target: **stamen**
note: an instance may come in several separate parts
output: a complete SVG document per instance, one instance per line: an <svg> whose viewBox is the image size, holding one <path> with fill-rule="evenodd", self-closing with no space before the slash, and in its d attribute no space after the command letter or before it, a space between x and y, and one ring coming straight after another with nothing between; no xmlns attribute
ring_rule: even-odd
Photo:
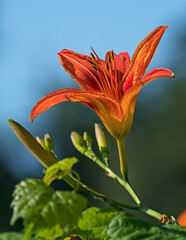
<svg viewBox="0 0 186 240"><path fill-rule="evenodd" d="M109 73L109 64L107 60L106 65L107 70Z"/></svg>
<svg viewBox="0 0 186 240"><path fill-rule="evenodd" d="M95 61L95 57L92 52L91 54L90 52L90 55L93 61Z"/></svg>
<svg viewBox="0 0 186 240"><path fill-rule="evenodd" d="M112 49L110 52L111 59L114 60L114 54Z"/></svg>
<svg viewBox="0 0 186 240"><path fill-rule="evenodd" d="M95 65L92 65L92 66L97 72L97 69Z"/></svg>
<svg viewBox="0 0 186 240"><path fill-rule="evenodd" d="M109 53L108 58L108 62L110 65L111 61L111 57Z"/></svg>
<svg viewBox="0 0 186 240"><path fill-rule="evenodd" d="M100 58L98 56L92 47L90 47L93 52L98 59Z"/></svg>
<svg viewBox="0 0 186 240"><path fill-rule="evenodd" d="M95 70L97 70L96 65L92 60L87 59L87 60L92 66Z"/></svg>

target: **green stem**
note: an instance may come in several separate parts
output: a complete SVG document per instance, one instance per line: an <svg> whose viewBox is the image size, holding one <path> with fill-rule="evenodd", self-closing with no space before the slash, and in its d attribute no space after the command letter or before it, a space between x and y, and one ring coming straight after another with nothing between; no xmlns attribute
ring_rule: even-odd
<svg viewBox="0 0 186 240"><path fill-rule="evenodd" d="M72 188L76 189L77 185L78 183L79 185L79 187L78 191L84 192L89 194L95 198L102 201L106 202L116 207L126 208L128 209L139 210L139 206L130 205L128 204L124 204L120 202L112 200L110 197L105 195L106 194L100 193L92 189L81 182L77 182L79 181L71 175L69 174L63 178Z"/></svg>
<svg viewBox="0 0 186 240"><path fill-rule="evenodd" d="M128 166L126 154L125 145L125 138L120 138L122 139L117 139L118 150L119 154L120 164L120 170L124 179L124 180L128 182Z"/></svg>
<svg viewBox="0 0 186 240"><path fill-rule="evenodd" d="M92 160L108 173L110 177L111 177L116 180L126 189L137 204L137 205L141 205L141 203L137 196L129 184L129 183L122 179L117 175L109 168L98 158L96 156L93 151L88 151L84 154Z"/></svg>
<svg viewBox="0 0 186 240"><path fill-rule="evenodd" d="M106 202L115 207L120 208L129 209L133 210L140 211L149 215L159 220L162 216L162 214L155 211L145 206L136 205L138 206L136 206L122 203L118 201L113 200L108 196L102 193L100 193L92 189L81 182L79 182L79 191L90 194L93 197L98 200ZM63 178L69 185L75 189L77 186L77 184L78 180L71 175L69 175L71 174L67 175Z"/></svg>
<svg viewBox="0 0 186 240"><path fill-rule="evenodd" d="M143 212L159 220L162 216L163 214L160 213L145 206L143 206L139 209L142 213Z"/></svg>

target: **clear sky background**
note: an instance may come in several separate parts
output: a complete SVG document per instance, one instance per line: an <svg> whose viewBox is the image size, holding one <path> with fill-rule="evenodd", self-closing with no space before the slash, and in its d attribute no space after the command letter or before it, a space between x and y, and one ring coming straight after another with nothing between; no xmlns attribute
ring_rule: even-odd
<svg viewBox="0 0 186 240"><path fill-rule="evenodd" d="M23 159L27 157L27 151L24 152L18 141L15 143L15 137L7 122L7 118L12 118L19 122L31 131L35 133L47 121L46 117L47 115L39 116L33 124L28 121L31 109L36 102L47 93L60 88L70 87L73 83L61 66L56 53L65 48L89 55L91 45L95 50L100 58L104 58L107 51L112 49L117 53L123 51L127 51L131 56L135 49L142 39L158 26L163 25L169 25L165 33L149 68L160 67L169 67L171 61L174 57L171 52L175 52L176 34L182 29L186 22L186 0L174 0L138 1L114 0L96 0L92 1L84 0L70 0L66 1L60 0L0 0L0 49L1 53L0 62L0 82L1 80L0 92L1 112L0 117L1 151L8 148L13 150L6 152L7 156L13 153L15 157L9 158L7 163L10 169L20 176L29 174L30 166L29 161L25 163ZM22 164L22 170L15 169L20 151L22 152L20 161ZM160 89L152 89L149 84L148 90L152 92ZM9 139L14 139L13 144Z"/></svg>

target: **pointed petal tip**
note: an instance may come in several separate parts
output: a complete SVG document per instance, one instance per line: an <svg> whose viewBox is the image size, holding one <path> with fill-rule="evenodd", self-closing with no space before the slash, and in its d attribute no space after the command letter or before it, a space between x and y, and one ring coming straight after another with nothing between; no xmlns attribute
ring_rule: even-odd
<svg viewBox="0 0 186 240"><path fill-rule="evenodd" d="M29 121L32 122L33 122L34 118L32 118L30 117Z"/></svg>
<svg viewBox="0 0 186 240"><path fill-rule="evenodd" d="M164 25L158 27L161 28L165 30L169 27L166 25L162 26Z"/></svg>

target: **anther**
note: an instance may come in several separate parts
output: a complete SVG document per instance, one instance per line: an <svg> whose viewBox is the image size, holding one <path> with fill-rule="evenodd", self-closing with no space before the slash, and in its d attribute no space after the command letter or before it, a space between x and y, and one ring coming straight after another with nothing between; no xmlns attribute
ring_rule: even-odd
<svg viewBox="0 0 186 240"><path fill-rule="evenodd" d="M92 52L91 54L90 52L90 55L93 61L95 61L95 57Z"/></svg>
<svg viewBox="0 0 186 240"><path fill-rule="evenodd" d="M114 60L114 54L112 49L110 52L111 59Z"/></svg>
<svg viewBox="0 0 186 240"><path fill-rule="evenodd" d="M108 57L108 61L107 59L109 65L111 62L111 57L109 53Z"/></svg>
<svg viewBox="0 0 186 240"><path fill-rule="evenodd" d="M88 59L87 60L92 66L95 70L97 70L96 65L92 60Z"/></svg>
<svg viewBox="0 0 186 240"><path fill-rule="evenodd" d="M109 64L107 60L106 65L107 70L109 73Z"/></svg>

